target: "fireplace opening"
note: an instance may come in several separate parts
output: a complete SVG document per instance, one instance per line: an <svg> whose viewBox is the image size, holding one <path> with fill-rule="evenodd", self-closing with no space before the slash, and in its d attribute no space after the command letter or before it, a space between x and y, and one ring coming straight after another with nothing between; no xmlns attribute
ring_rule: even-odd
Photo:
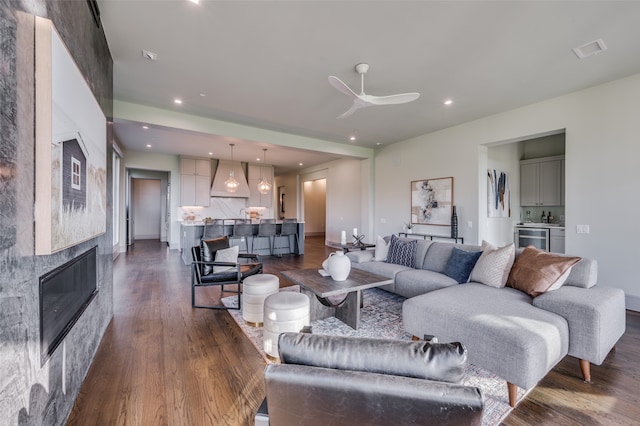
<svg viewBox="0 0 640 426"><path fill-rule="evenodd" d="M74 259L40 277L39 289L40 309L40 332L41 364L43 365L60 344L97 293L97 247L93 247Z"/></svg>

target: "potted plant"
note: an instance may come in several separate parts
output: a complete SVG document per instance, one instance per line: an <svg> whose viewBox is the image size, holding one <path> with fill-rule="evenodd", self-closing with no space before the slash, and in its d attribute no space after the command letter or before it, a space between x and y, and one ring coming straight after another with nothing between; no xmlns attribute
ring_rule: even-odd
<svg viewBox="0 0 640 426"><path fill-rule="evenodd" d="M414 224L410 222L409 223L405 222L405 227L406 231L408 234L412 234L413 232Z"/></svg>

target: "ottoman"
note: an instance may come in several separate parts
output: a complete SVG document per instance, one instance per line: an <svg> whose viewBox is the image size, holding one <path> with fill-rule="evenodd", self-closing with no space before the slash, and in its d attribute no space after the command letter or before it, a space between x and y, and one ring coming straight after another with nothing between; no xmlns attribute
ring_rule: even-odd
<svg viewBox="0 0 640 426"><path fill-rule="evenodd" d="M258 274L247 277L243 283L242 314L243 318L248 325L253 326L263 326L263 311L264 301L268 296L279 292L279 280L277 276L269 274Z"/></svg>
<svg viewBox="0 0 640 426"><path fill-rule="evenodd" d="M298 332L304 327L309 325L310 321L310 302L308 297L304 294L292 291L285 291L268 296L264 302L264 317L263 340L263 347L266 354L273 359L279 359L278 346L278 338L281 333L286 332Z"/></svg>

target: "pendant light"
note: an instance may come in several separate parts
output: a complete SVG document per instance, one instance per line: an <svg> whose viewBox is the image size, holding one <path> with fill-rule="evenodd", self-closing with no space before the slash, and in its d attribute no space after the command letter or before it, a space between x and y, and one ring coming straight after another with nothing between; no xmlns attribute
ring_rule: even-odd
<svg viewBox="0 0 640 426"><path fill-rule="evenodd" d="M263 176L263 167L261 166L260 172L261 178L257 186L258 190L261 194L267 194L271 191L272 185L269 180L264 177ZM266 160L266 153L267 149L263 149L263 164L265 164Z"/></svg>
<svg viewBox="0 0 640 426"><path fill-rule="evenodd" d="M229 175L229 177L224 183L226 191L232 193L236 192L238 190L239 184L237 180L236 180L234 176L233 165L233 150L234 144L229 144L231 148L231 161L232 163Z"/></svg>

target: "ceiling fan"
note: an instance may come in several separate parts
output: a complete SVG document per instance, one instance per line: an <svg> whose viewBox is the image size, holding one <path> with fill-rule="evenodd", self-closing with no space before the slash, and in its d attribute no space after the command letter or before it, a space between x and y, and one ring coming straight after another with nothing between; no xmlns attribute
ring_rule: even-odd
<svg viewBox="0 0 640 426"><path fill-rule="evenodd" d="M365 63L360 63L355 66L355 71L359 73L361 78L361 93L357 94L352 90L342 81L338 77L330 76L328 78L329 83L335 88L353 99L353 104L349 110L337 117L338 119L346 117L352 114L358 109L373 106L400 104L407 103L415 100L421 95L418 93L407 93L384 96L376 96L364 94L364 76L369 69L369 64Z"/></svg>

